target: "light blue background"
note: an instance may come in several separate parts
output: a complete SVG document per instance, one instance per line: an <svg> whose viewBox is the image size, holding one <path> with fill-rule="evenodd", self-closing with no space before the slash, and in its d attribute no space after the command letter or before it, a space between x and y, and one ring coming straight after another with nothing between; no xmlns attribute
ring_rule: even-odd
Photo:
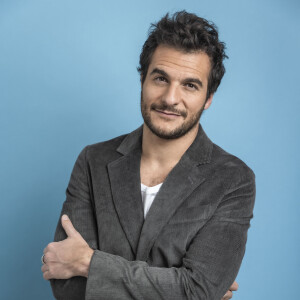
<svg viewBox="0 0 300 300"><path fill-rule="evenodd" d="M239 300L298 299L300 242L299 237L299 93L299 55L300 51L299 32L299 1L285 0L246 1L238 0L184 1L180 0L122 1L35 0L27 1L0 0L0 176L1 200L0 204L1 252L1 299L53 299L49 284L42 279L40 257L45 246L52 240L71 170L78 154L84 146L132 131L142 123L139 108L140 83L136 69L140 51L150 23L159 20L165 13L185 9L215 22L220 30L221 40L226 41L230 59L226 61L227 72L210 108L202 118L203 127L214 142L244 160L256 173L257 185L257 199L245 257L237 279L241 287L234 298Z"/></svg>

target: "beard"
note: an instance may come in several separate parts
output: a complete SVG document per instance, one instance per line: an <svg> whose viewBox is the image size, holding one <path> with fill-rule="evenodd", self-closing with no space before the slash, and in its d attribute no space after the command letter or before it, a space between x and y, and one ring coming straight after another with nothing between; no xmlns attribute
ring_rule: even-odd
<svg viewBox="0 0 300 300"><path fill-rule="evenodd" d="M189 116L186 111L176 109L174 106L166 104L165 102L158 104L153 103L149 108L145 101L141 92L141 112L145 123L152 133L159 137L163 139L176 139L181 137L188 133L193 128L198 125L201 116L204 109L205 102L200 110L193 114ZM167 130L155 125L152 121L150 111L157 109L162 111L166 110L173 113L178 114L183 117L184 121L181 125L176 128L172 130Z"/></svg>

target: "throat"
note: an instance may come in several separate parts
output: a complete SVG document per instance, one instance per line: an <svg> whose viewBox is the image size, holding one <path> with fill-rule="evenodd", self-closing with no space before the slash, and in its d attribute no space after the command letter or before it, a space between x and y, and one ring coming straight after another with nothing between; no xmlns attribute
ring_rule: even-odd
<svg viewBox="0 0 300 300"><path fill-rule="evenodd" d="M177 164L180 160L182 156L192 143L194 140L198 130L198 126L192 131L188 134L178 139L172 140L164 140L157 137L152 134L148 127L144 123L143 134L142 147L142 151L140 169L140 173L141 183L149 187L157 185L165 181L168 175L171 171Z"/></svg>
<svg viewBox="0 0 300 300"><path fill-rule="evenodd" d="M166 177L162 178L163 177L159 178L147 178L143 177L145 178L141 178L141 183L146 186L149 187L153 187L159 185L163 183Z"/></svg>
<svg viewBox="0 0 300 300"><path fill-rule="evenodd" d="M141 183L149 187L152 187L164 182L168 175L176 164L176 163L165 165L160 164L157 162L146 161L142 157L141 162L140 169L140 173Z"/></svg>

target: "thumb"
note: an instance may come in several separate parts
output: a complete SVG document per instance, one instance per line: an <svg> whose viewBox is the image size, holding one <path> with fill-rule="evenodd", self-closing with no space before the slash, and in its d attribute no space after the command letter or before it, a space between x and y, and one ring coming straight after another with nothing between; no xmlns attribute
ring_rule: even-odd
<svg viewBox="0 0 300 300"><path fill-rule="evenodd" d="M237 291L239 286L238 285L238 284L235 280L234 283L230 286L230 290L233 291Z"/></svg>
<svg viewBox="0 0 300 300"><path fill-rule="evenodd" d="M78 233L74 227L71 221L68 216L64 214L63 216L62 214L61 220L62 226L64 229L68 237L76 236Z"/></svg>

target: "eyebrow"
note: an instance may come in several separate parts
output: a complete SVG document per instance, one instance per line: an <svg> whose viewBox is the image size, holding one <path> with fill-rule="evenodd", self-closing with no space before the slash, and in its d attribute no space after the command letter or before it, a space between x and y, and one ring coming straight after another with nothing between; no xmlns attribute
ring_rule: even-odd
<svg viewBox="0 0 300 300"><path fill-rule="evenodd" d="M186 83L194 83L198 84L201 88L203 87L203 83L197 78L185 78L183 82ZM167 78L169 78L169 75L163 70L158 68L154 68L151 72L150 75L157 74L159 74Z"/></svg>
<svg viewBox="0 0 300 300"><path fill-rule="evenodd" d="M150 74L151 75L156 74L156 73L166 77L169 77L167 73L163 70L156 68L154 68Z"/></svg>
<svg viewBox="0 0 300 300"><path fill-rule="evenodd" d="M194 83L198 84L202 89L203 85L203 84L199 79L195 78L187 78L183 80L185 81L183 82L188 83Z"/></svg>

